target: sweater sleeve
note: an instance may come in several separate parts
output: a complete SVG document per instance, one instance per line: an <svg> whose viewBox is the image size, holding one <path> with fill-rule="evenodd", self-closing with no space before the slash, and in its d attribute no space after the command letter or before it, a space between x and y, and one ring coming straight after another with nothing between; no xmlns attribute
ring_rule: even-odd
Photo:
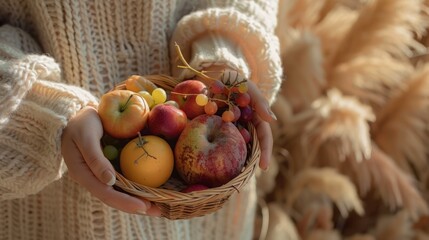
<svg viewBox="0 0 429 240"><path fill-rule="evenodd" d="M61 84L61 73L59 65L50 57L41 54L37 52L40 48L35 43L26 33L19 29L6 25L0 27L0 200L19 198L36 193L52 182L60 178L66 169L61 154L61 139L62 131L71 117L84 106L90 104L96 104L97 100L88 92L78 87Z"/></svg>
<svg viewBox="0 0 429 240"><path fill-rule="evenodd" d="M182 18L178 23L171 39L172 70L173 74L182 78L192 77L192 72L176 68L179 64L175 44L179 45L185 59L196 69L202 69L214 64L222 65L237 70L245 77L255 82L258 87L270 103L274 101L282 80L282 72L278 40L274 33L277 22L277 1L273 0L266 1L262 0L254 1L249 0L239 1L230 0L224 1L204 0L199 2L196 10Z"/></svg>

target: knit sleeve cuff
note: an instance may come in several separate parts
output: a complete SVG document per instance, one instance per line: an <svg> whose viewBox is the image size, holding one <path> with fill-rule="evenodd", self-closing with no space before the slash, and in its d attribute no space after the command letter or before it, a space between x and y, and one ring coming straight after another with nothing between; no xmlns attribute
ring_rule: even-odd
<svg viewBox="0 0 429 240"><path fill-rule="evenodd" d="M18 60L9 61L0 66L0 167L0 200L22 197L27 195L36 193L54 181L60 178L66 169L61 154L61 139L62 131L72 116L86 105L96 105L98 100L88 92L80 88L59 83L48 79L60 79L60 72L59 67L51 57L31 55Z"/></svg>
<svg viewBox="0 0 429 240"><path fill-rule="evenodd" d="M182 73L183 70L177 68L177 53L174 44L178 44L185 59L190 62L192 67L201 68L206 64L211 61L215 63L224 62L229 66L241 71L244 76L255 82L261 91L272 104L280 87L282 74L278 40L272 32L268 32L256 21L252 18L232 9L223 9L213 8L200 11L194 12L180 20L172 37L171 47L172 61L172 71L174 75L184 77L189 73Z"/></svg>

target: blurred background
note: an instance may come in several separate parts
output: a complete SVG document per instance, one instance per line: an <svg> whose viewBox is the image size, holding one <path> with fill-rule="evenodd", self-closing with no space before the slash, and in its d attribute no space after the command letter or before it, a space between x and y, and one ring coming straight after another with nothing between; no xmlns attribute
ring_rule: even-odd
<svg viewBox="0 0 429 240"><path fill-rule="evenodd" d="M259 209L255 227L255 239L350 240L412 240L429 239L429 65L428 60L429 0L280 0L277 34L280 42L285 79L280 93L272 108L278 119L272 126L274 135L274 150L269 171L257 172L259 203Z"/></svg>

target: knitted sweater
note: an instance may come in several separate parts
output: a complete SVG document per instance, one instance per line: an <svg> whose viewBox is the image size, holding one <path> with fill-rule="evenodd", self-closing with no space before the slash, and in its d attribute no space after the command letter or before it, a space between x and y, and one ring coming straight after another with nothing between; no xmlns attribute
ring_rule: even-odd
<svg viewBox="0 0 429 240"><path fill-rule="evenodd" d="M0 6L0 239L223 239L250 239L252 235L256 201L254 180L239 194L232 196L222 209L213 214L188 220L171 220L121 212L107 206L69 178L61 153L61 139L62 131L71 117L85 105L96 104L100 96L128 76L134 74L167 74L184 77L190 74L178 71L174 43L178 43L186 59L197 69L214 64L225 64L240 71L257 84L268 100L272 103L280 85L281 74L278 42L273 33L276 24L277 2L264 0L256 1L223 1L205 0L195 1L165 0L161 1L65 0L1 0Z"/></svg>

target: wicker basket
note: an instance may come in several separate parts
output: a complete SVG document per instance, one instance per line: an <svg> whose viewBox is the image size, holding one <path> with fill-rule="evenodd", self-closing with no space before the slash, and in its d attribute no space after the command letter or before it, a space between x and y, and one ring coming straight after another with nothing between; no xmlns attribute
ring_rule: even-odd
<svg viewBox="0 0 429 240"><path fill-rule="evenodd" d="M126 192L143 198L151 202L160 208L162 216L169 219L187 219L201 216L212 213L220 209L232 194L239 192L248 182L251 179L258 164L260 156L260 148L255 129L253 125L249 123L248 129L252 137L249 148L248 154L245 165L241 173L236 177L227 183L219 187L188 193L179 192L187 185L178 177L174 173L167 183L158 188L154 188L141 185L126 179L123 175L118 172L116 173L117 179L115 186ZM150 80L158 86L163 88L167 91L171 91L179 81L171 77L163 75L150 75L144 77ZM125 84L121 83L114 88L117 89L125 89Z"/></svg>

